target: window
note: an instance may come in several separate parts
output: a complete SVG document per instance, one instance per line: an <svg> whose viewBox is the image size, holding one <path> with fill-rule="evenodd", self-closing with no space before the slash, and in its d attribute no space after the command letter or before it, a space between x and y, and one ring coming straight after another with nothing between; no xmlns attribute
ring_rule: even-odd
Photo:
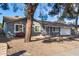
<svg viewBox="0 0 79 59"><path fill-rule="evenodd" d="M55 27L55 32L59 32L59 27Z"/></svg>
<svg viewBox="0 0 79 59"><path fill-rule="evenodd" d="M56 36L60 35L60 28L58 27L53 27L52 30L54 36Z"/></svg>
<svg viewBox="0 0 79 59"><path fill-rule="evenodd" d="M14 32L23 32L23 24L15 24L14 27Z"/></svg>
<svg viewBox="0 0 79 59"><path fill-rule="evenodd" d="M35 26L35 31L37 32L41 31L39 29L39 26Z"/></svg>
<svg viewBox="0 0 79 59"><path fill-rule="evenodd" d="M52 30L54 32L59 32L59 27L53 27Z"/></svg>

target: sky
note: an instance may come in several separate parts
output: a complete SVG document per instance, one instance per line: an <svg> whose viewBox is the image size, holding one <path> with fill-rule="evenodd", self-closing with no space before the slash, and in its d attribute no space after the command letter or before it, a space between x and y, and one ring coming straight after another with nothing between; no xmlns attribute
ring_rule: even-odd
<svg viewBox="0 0 79 59"><path fill-rule="evenodd" d="M18 11L17 12L13 12L13 8L12 7L11 8L12 4L8 4L10 8L9 10L2 10L0 7L0 13L2 13L0 16L0 21L2 24L3 18L3 16L20 16L24 17L24 11L22 11L18 9ZM17 5L21 7L19 8L23 8L25 6L23 4L19 4Z"/></svg>
<svg viewBox="0 0 79 59"><path fill-rule="evenodd" d="M13 12L13 8L12 5L14 4L10 3L8 4L9 6L9 10L2 10L0 7L0 13L2 13L0 16L0 23L4 22L3 21L3 16L20 16L24 17L25 16L24 13L24 7L25 7L23 3L19 3L16 5L20 8L16 11L18 12ZM48 13L51 9L51 7L48 7L47 4L42 3L44 4L39 4L34 14L34 19L38 20L42 20L41 19L40 17L39 19L40 11L42 15L47 15L48 19L47 17L47 21L57 21L58 20L57 17L59 15L53 16L49 16ZM64 21L68 22L72 22L74 21L66 20ZM45 10L46 7L47 10ZM79 25L79 20L78 23Z"/></svg>

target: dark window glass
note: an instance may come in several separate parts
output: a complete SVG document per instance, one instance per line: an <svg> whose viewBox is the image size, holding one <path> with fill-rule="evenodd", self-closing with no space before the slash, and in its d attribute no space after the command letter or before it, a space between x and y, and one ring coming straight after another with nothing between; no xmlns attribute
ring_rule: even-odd
<svg viewBox="0 0 79 59"><path fill-rule="evenodd" d="M16 31L18 31L22 32L22 25L16 25Z"/></svg>

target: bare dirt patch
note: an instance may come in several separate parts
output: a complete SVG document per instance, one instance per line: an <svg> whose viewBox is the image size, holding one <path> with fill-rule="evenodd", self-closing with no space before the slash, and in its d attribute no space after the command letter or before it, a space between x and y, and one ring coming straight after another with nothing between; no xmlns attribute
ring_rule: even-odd
<svg viewBox="0 0 79 59"><path fill-rule="evenodd" d="M15 55L13 54L17 55L15 54L21 51L26 51L18 55L24 55L25 56L29 55L36 56L43 56L56 55L61 55L61 54L69 51L74 49L79 48L79 41L76 41L72 40L74 41L70 41L56 42L46 43L42 42L45 40L41 40L33 41L28 43L24 43L24 39L17 39L19 40L15 39L8 42L8 44L9 44L11 48L9 49L8 50L8 55ZM34 38L31 39L34 40Z"/></svg>

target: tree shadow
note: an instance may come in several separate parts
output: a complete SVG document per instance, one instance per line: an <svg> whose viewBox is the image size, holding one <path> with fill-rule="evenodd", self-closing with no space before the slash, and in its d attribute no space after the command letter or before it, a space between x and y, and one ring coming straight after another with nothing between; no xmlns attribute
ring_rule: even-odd
<svg viewBox="0 0 79 59"><path fill-rule="evenodd" d="M66 39L62 38L64 39L59 41L55 40L58 38L52 38L55 37L59 37L59 36L51 36L49 37L41 38L37 38L34 40L29 41L32 42L43 40L43 43L47 43L56 42L69 41L79 41L79 40L74 40L77 38L79 38L79 36L65 36L66 37L68 37ZM65 37L64 36L60 36L61 37Z"/></svg>
<svg viewBox="0 0 79 59"><path fill-rule="evenodd" d="M27 51L23 50L18 52L17 52L9 56L19 56L26 52Z"/></svg>
<svg viewBox="0 0 79 59"><path fill-rule="evenodd" d="M79 41L79 40L77 40L75 39L78 38L79 39L79 37L68 37L66 39L62 38L62 40L57 41L57 37L55 40L53 37L49 37L47 38L43 38L45 39L41 42L45 43L49 43L56 42L61 42L68 41L69 42L74 41Z"/></svg>
<svg viewBox="0 0 79 59"><path fill-rule="evenodd" d="M26 38L24 37L14 37L14 39L18 40Z"/></svg>
<svg viewBox="0 0 79 59"><path fill-rule="evenodd" d="M58 42L55 40L47 39L49 40L44 40L41 42L46 43Z"/></svg>
<svg viewBox="0 0 79 59"><path fill-rule="evenodd" d="M57 42L57 38L43 38L45 39L41 42L46 43L58 42L62 42L62 40L58 41Z"/></svg>
<svg viewBox="0 0 79 59"><path fill-rule="evenodd" d="M44 39L37 38L34 40L29 41L32 42L43 40Z"/></svg>

